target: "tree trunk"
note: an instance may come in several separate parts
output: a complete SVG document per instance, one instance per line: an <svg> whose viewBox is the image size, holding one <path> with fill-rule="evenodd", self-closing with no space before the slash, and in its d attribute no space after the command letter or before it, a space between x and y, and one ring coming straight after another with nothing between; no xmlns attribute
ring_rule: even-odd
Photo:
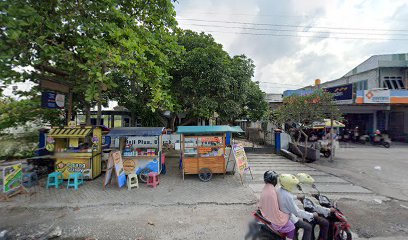
<svg viewBox="0 0 408 240"><path fill-rule="evenodd" d="M172 117L168 119L168 126L171 130L172 128L172 131L175 131L175 126L176 114L172 114L171 116Z"/></svg>
<svg viewBox="0 0 408 240"><path fill-rule="evenodd" d="M302 131L304 130L300 130L300 132L305 138L305 144L304 149L305 149L302 157L302 161L305 162L306 162L306 160L308 152L308 138L307 134Z"/></svg>
<svg viewBox="0 0 408 240"><path fill-rule="evenodd" d="M85 121L87 126L90 126L91 125L90 108L90 107L88 103L85 105L85 115L86 119Z"/></svg>
<svg viewBox="0 0 408 240"><path fill-rule="evenodd" d="M131 114L131 118L129 123L130 127L136 127L136 112L134 110L130 110Z"/></svg>
<svg viewBox="0 0 408 240"><path fill-rule="evenodd" d="M183 123L181 124L180 125L180 126L184 126L189 124L196 120L196 118L191 118L189 119Z"/></svg>

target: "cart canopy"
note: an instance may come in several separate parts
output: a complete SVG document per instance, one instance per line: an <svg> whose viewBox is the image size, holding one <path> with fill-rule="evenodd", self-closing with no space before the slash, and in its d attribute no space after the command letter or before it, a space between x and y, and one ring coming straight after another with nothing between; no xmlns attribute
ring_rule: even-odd
<svg viewBox="0 0 408 240"><path fill-rule="evenodd" d="M158 136L162 135L166 128L162 127L121 127L119 128L112 128L108 135L107 136L114 138L128 136Z"/></svg>
<svg viewBox="0 0 408 240"><path fill-rule="evenodd" d="M236 133L245 132L238 126L218 125L220 126L179 126L177 132L179 134L185 134L204 133L224 133L229 132Z"/></svg>

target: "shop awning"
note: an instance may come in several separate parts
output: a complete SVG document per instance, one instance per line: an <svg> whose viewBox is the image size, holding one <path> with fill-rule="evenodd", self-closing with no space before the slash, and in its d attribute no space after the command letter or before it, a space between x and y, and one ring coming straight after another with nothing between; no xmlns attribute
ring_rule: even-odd
<svg viewBox="0 0 408 240"><path fill-rule="evenodd" d="M177 132L179 134L185 134L204 133L223 133L230 132L234 133L245 132L238 126L231 126L233 127L226 125L221 125L217 126L179 126Z"/></svg>
<svg viewBox="0 0 408 240"><path fill-rule="evenodd" d="M115 138L125 136L158 136L162 135L166 128L162 127L122 127L120 128L112 128L108 135L106 135Z"/></svg>
<svg viewBox="0 0 408 240"><path fill-rule="evenodd" d="M64 138L68 137L75 138L82 138L88 135L92 130L92 128L70 128L68 127L64 128L52 128L47 136L55 138Z"/></svg>

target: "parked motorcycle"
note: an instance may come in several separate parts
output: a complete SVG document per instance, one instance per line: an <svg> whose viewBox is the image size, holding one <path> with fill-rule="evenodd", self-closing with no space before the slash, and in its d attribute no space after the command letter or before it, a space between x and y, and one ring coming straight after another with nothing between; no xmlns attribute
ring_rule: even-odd
<svg viewBox="0 0 408 240"><path fill-rule="evenodd" d="M245 240L251 239L252 240L285 240L286 236L285 235L278 232L272 228L270 224L272 223L267 220L267 219L263 217L261 212L262 211L258 210L253 213L254 219L253 221L249 223L249 230L245 237Z"/></svg>
<svg viewBox="0 0 408 240"><path fill-rule="evenodd" d="M327 196L322 195L315 185L311 184L312 188L318 192L310 195L315 198L319 202L320 206L328 208L334 208L335 210L334 212L329 214L326 218L329 222L329 227L328 240L352 240L352 235L350 229L350 225L347 221L346 217L344 215L337 206L336 202L332 202ZM305 210L309 212L316 212L316 206L311 199L305 197L302 199L302 203ZM303 192L303 190L299 184L298 189ZM314 228L315 224L312 222Z"/></svg>
<svg viewBox="0 0 408 240"><path fill-rule="evenodd" d="M391 144L391 141L388 135L386 134L381 134L375 135L371 137L367 134L365 135L360 136L359 141L362 144L369 142L373 145L381 145L385 147L386 148L390 148Z"/></svg>

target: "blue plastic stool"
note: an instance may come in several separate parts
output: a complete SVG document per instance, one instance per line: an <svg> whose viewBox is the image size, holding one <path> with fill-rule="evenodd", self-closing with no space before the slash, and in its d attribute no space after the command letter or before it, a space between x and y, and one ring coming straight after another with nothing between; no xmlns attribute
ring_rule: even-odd
<svg viewBox="0 0 408 240"><path fill-rule="evenodd" d="M62 185L63 181L62 173L60 172L54 172L48 175L47 184L47 189L51 186L56 186L54 187L59 188L59 185Z"/></svg>
<svg viewBox="0 0 408 240"><path fill-rule="evenodd" d="M26 173L23 175L23 179L22 182L23 186L27 188L31 188L33 186L38 184L38 177L36 173L34 172L28 172L30 173Z"/></svg>
<svg viewBox="0 0 408 240"><path fill-rule="evenodd" d="M69 176L67 186L67 190L70 187L74 187L76 191L77 189L78 191L78 186L85 183L84 182L83 174L78 172L76 172L74 173L69 174ZM71 181L72 179L72 183Z"/></svg>

